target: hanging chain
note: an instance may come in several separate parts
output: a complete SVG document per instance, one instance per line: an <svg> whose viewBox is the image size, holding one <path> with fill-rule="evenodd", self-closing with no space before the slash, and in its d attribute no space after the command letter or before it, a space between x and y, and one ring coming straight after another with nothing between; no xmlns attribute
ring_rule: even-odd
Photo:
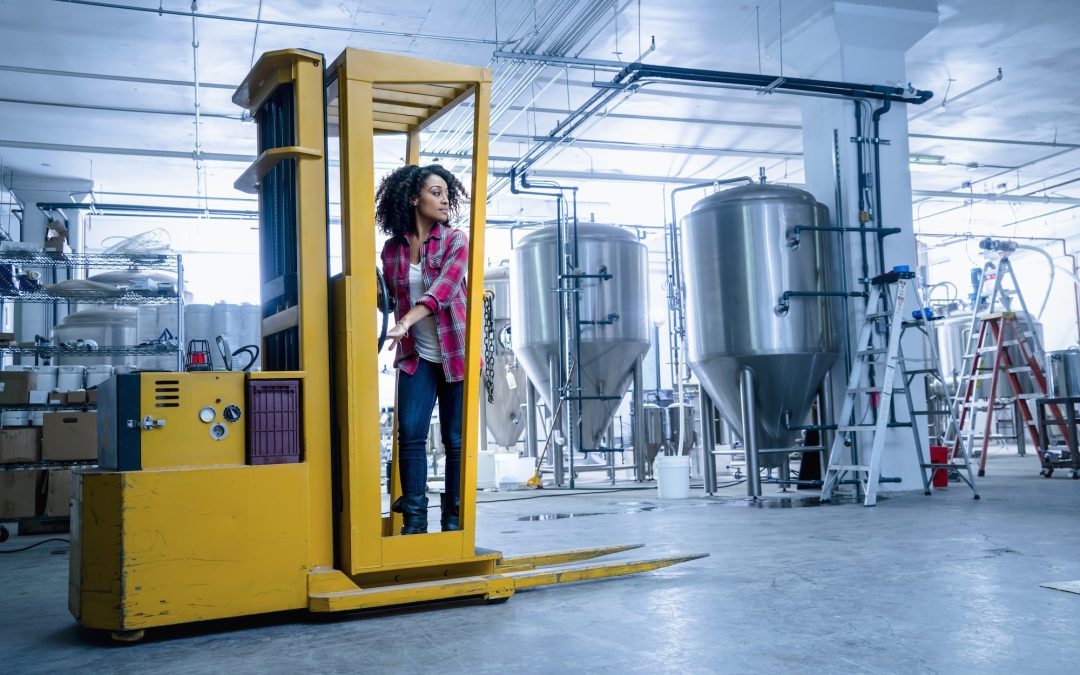
<svg viewBox="0 0 1080 675"><path fill-rule="evenodd" d="M484 351L484 366L483 373L484 385L486 390L488 403L494 403L495 349L493 306L494 292L488 288L484 293L483 304L484 325L483 329Z"/></svg>

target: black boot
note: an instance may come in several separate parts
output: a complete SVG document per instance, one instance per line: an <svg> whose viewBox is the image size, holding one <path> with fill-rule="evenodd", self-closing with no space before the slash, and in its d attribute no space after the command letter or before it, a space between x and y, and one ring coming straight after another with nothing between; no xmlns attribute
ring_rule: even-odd
<svg viewBox="0 0 1080 675"><path fill-rule="evenodd" d="M401 530L402 535L427 533L427 519L428 499L426 493L415 493L400 496L391 506L391 510L403 514L403 526Z"/></svg>
<svg viewBox="0 0 1080 675"><path fill-rule="evenodd" d="M459 515L459 498L445 493L441 494L441 530L445 532L448 531L457 531L461 529Z"/></svg>

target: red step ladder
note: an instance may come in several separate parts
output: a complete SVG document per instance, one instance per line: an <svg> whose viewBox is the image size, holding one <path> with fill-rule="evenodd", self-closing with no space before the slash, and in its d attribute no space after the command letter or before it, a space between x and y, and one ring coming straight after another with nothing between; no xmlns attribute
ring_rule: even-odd
<svg viewBox="0 0 1080 675"><path fill-rule="evenodd" d="M1047 397L1047 381L1041 365L1028 346L1028 340L1034 336L1017 328L1017 315L1012 312L1001 312L983 316L975 351L964 356L965 363L970 362L970 366L963 376L961 384L963 395L960 405L957 436L953 439L951 457L956 458L961 450L961 435L967 432L970 439L974 440L975 412L983 404L975 398L979 381L990 379L989 398L985 401L986 416L979 463L978 476L984 476L999 380L1004 375L1016 400L1026 432L1036 450L1041 466L1046 468L1035 417L1035 400ZM1063 434L1067 434L1067 424L1059 406L1049 405L1053 418L1047 424L1059 427ZM1023 363L1014 363L1008 347L1017 347ZM988 354L993 354L993 368L984 368L984 362ZM992 336L994 344L987 347L987 335ZM1025 392L1024 381L1031 383Z"/></svg>

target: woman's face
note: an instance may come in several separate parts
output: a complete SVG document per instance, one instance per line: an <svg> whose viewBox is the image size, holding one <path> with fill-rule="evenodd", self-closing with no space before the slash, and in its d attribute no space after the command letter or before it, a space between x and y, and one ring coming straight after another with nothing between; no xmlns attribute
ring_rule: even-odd
<svg viewBox="0 0 1080 675"><path fill-rule="evenodd" d="M416 204L416 211L417 221L423 219L429 222L446 222L449 218L449 211L448 188L444 179L435 174L430 174L424 179Z"/></svg>

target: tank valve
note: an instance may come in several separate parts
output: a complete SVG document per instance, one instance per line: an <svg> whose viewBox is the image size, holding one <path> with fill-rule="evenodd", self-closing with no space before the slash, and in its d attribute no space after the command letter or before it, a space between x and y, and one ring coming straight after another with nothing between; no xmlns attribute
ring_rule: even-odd
<svg viewBox="0 0 1080 675"><path fill-rule="evenodd" d="M790 306L789 302L785 297L781 297L778 302L774 309L775 313L780 316L785 316L789 312Z"/></svg>
<svg viewBox="0 0 1080 675"><path fill-rule="evenodd" d="M798 248L801 242L801 237L798 229L793 229L788 234L786 240L787 247L791 250L794 250Z"/></svg>

